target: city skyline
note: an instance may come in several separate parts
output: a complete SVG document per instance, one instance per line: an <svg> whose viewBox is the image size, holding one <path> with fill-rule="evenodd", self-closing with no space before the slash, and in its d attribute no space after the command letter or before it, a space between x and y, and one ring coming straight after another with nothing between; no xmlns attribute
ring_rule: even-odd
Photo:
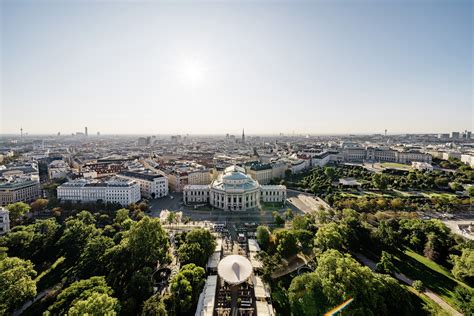
<svg viewBox="0 0 474 316"><path fill-rule="evenodd" d="M439 2L401 2L369 3L363 2L229 3L93 2L2 1L2 96L0 134L19 134L20 128L29 134L70 134L88 127L92 134L99 130L103 134L238 134L243 125L250 134L349 134L382 133L386 129L391 133L432 133L471 130L473 125L472 98L472 7L471 1Z"/></svg>

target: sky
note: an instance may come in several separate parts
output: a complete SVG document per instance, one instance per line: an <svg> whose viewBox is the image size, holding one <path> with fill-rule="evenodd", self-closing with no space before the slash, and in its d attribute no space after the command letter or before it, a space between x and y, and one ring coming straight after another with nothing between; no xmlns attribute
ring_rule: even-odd
<svg viewBox="0 0 474 316"><path fill-rule="evenodd" d="M1 77L0 134L19 133L21 127L28 134L67 134L83 130L86 125L90 134L99 131L103 134L240 134L244 127L247 135L285 133L314 134L376 133L436 133L473 129L473 2L456 0L306 1L221 1L217 2L149 1L1 0Z"/></svg>

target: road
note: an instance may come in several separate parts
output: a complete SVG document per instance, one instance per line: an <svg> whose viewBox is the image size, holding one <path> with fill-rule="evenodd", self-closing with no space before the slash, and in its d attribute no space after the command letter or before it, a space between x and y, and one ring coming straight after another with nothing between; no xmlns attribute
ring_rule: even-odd
<svg viewBox="0 0 474 316"><path fill-rule="evenodd" d="M423 293L430 298L440 306L451 315L457 316L461 316L463 315L456 310L447 303L439 296L426 287ZM363 255L358 253L353 255L362 263L368 267L373 271L375 271L376 263ZM405 284L412 285L413 281L404 275L399 273L394 273L393 276L400 281L404 282Z"/></svg>
<svg viewBox="0 0 474 316"><path fill-rule="evenodd" d="M183 212L183 215L189 217L193 221L202 221L206 220L216 223L222 223L226 222L230 224L254 223L259 224L274 224L273 211L271 210L248 210L244 212L240 211L226 211L218 209L214 209L210 206L203 207L195 209L191 206L185 206L182 201L182 193L171 193L170 196L150 201L151 216L158 217L161 211L165 209L172 211L179 211ZM278 212L283 215L283 214L287 208L291 208L297 214L302 212L289 204L283 206Z"/></svg>

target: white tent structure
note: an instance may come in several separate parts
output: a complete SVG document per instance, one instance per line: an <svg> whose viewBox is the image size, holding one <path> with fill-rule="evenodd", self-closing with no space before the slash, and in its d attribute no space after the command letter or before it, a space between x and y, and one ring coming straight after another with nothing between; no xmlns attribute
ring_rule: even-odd
<svg viewBox="0 0 474 316"><path fill-rule="evenodd" d="M233 285L239 284L244 282L251 276L252 272L252 265L250 261L246 258L242 256L238 255L229 255L222 259L219 263L217 268L219 276L226 282Z"/></svg>

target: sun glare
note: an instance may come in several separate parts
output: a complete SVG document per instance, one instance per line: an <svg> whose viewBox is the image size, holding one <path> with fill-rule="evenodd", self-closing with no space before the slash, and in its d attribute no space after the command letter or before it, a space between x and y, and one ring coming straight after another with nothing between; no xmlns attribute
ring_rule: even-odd
<svg viewBox="0 0 474 316"><path fill-rule="evenodd" d="M203 64L203 63L198 60L192 59L188 59L183 62L183 63L181 67L182 77L181 75L182 79L185 83L190 83L194 85L204 82L206 69Z"/></svg>

